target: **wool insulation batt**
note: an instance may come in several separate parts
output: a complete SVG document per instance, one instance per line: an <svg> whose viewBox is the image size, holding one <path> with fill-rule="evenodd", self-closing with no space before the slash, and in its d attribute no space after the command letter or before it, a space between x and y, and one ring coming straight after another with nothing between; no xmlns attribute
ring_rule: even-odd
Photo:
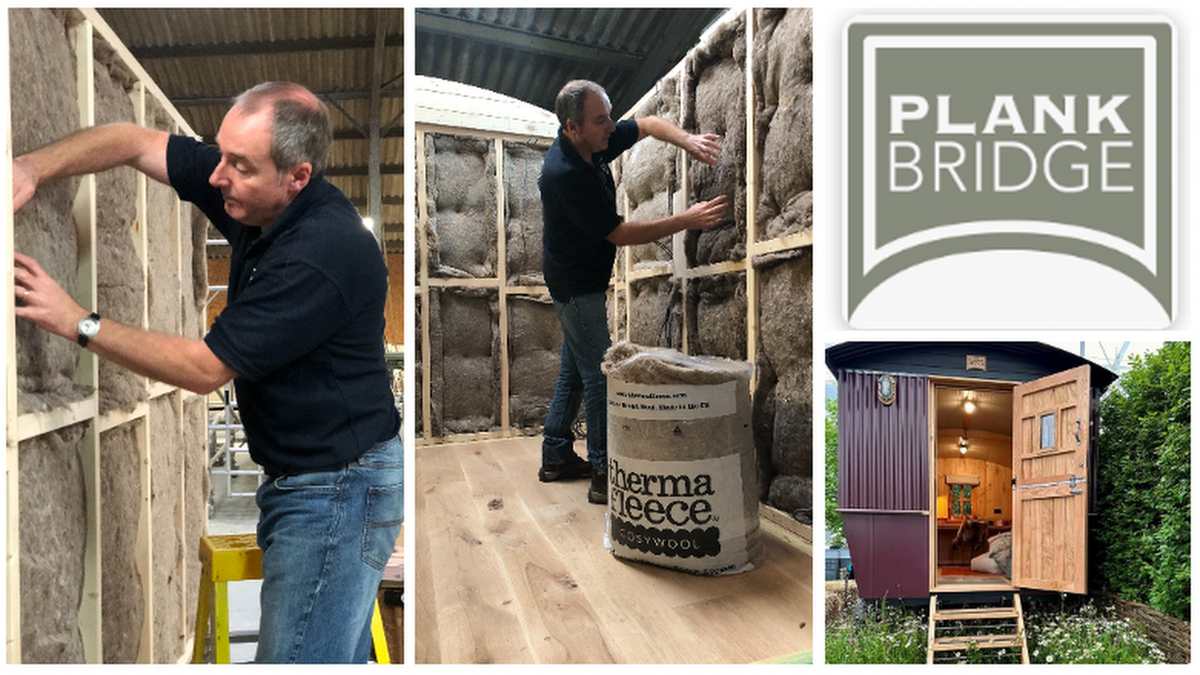
<svg viewBox="0 0 1200 675"><path fill-rule="evenodd" d="M759 493L756 451L751 431L750 364L721 358L688 356L670 349L640 347L624 341L608 350L602 368L608 379L608 503L605 543L615 556L707 576L741 573L753 569L762 554L758 522Z"/></svg>

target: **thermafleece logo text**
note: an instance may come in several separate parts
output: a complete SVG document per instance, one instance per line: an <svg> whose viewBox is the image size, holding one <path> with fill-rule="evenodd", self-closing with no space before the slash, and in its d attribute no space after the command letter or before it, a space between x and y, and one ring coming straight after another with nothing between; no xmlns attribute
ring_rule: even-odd
<svg viewBox="0 0 1200 675"><path fill-rule="evenodd" d="M721 552L719 517L714 511L712 499L716 496L713 477L706 473L664 473L628 471L622 467L619 458L610 458L608 471L610 510L613 537L617 543L642 552L681 558L715 556Z"/></svg>

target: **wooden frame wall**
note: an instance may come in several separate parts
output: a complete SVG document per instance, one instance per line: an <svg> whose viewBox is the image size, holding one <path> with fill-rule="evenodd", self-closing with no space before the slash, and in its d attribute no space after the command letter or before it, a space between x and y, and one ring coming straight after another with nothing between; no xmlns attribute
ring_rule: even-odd
<svg viewBox="0 0 1200 675"><path fill-rule="evenodd" d="M18 414L11 258L5 255L3 282L6 387L5 426L6 431L7 659L11 664L21 662L20 538L19 533L19 443L75 424L86 424L80 457L85 475L85 491L88 502L84 584L78 618L87 663L101 663L103 651L101 600L101 537L100 434L116 427L131 426L135 431L139 454L140 513L136 543L137 566L143 580L143 621L138 662L153 662L154 611L151 479L150 400L168 399L184 426L185 401L203 397L169 385L147 381L147 398L130 410L99 414L99 360L91 351L82 350L74 381L93 388L93 395L62 408L40 413ZM153 101L172 119L171 132L195 136L192 129L95 9L81 9L82 21L71 29L77 61L77 84L81 127L95 125L94 41L98 37L112 47L116 55L138 80L131 94L138 124L147 125L147 105ZM74 207L79 239L78 276L74 296L84 307L97 309L96 179L94 174L82 178ZM133 235L147 294L151 275L148 264L146 175L138 174L136 217ZM189 293L182 252L183 232L190 232L191 221L184 222L184 210L177 197L168 221L172 223L177 265L171 272L179 278L181 291ZM187 555L175 567L182 591L180 625L188 637L179 658L185 661L191 650L192 617L187 615L186 595L199 585L187 576ZM176 526L186 533L186 461L180 461L179 480L181 501ZM12 162L10 98L6 90L3 103L6 134L5 161ZM3 212L12 213L11 183L3 185ZM143 298L142 328L149 328L149 295ZM13 250L14 230L4 232L4 250ZM185 551L198 544L184 540ZM183 326L181 313L176 326Z"/></svg>
<svg viewBox="0 0 1200 675"><path fill-rule="evenodd" d="M421 301L421 339L422 411L423 425L417 440L418 445L501 438L519 435L509 424L508 395L509 390L508 363L507 297L511 295L547 296L546 286L508 286L506 276L502 141L528 142L549 141L549 137L417 122L416 127L417 194L418 209L417 240L418 288L415 295ZM500 316L501 430L435 437L432 430L430 394L429 315L427 296L430 288L488 288L497 290ZM495 277L467 279L429 277L426 231L428 216L425 169L425 137L429 132L493 140L497 145L497 273ZM683 351L689 354L687 289L690 280L745 272L747 295L747 360L754 363L757 353L758 327L758 271L753 261L756 256L812 247L811 230L757 242L756 208L758 196L758 164L756 156L753 62L754 11L750 10L731 10L718 21L718 25L746 15L746 52L745 75L747 205L746 254L742 259L689 268L684 251L685 232L676 234L672 240L673 260L633 269L631 247L621 248L616 261L617 271L612 284L613 298L610 308L610 330L616 338L627 335L632 312L630 286L640 281L658 278L680 279L683 296L682 309ZM673 195L674 209L677 213L688 206L687 158L680 149L677 154L681 189ZM628 119L655 91L651 89L623 116ZM687 63L686 57L665 76L680 75ZM684 77L677 77L680 100L684 95ZM628 214L627 197L618 208ZM616 311L622 299L625 305L623 314ZM713 32L711 28L701 42Z"/></svg>
<svg viewBox="0 0 1200 675"><path fill-rule="evenodd" d="M757 356L759 304L758 271L753 258L767 254L812 247L812 229L764 241L757 241L758 225L756 218L760 166L756 156L755 89L753 74L754 60L754 43L756 12L750 10L732 10L721 17L714 27L744 16L746 48L745 68L746 148L746 255L740 259L693 267L689 267L684 250L685 232L674 234L672 262L664 261L634 269L631 249L627 246L620 251L617 263L624 269L612 285L614 297L610 327L614 337L627 337L632 315L631 286L642 280L659 278L678 279L681 285L682 301L682 352L690 354L688 286L694 280L744 272L746 276L746 359L753 364ZM690 205L687 155L681 150L677 150L677 159L679 191L673 195L673 211L678 213ZM677 75L682 110L686 84L683 74L687 62L686 58L666 75ZM624 117L630 117L656 92L651 90ZM625 312L622 317L616 310L620 297L624 299ZM629 213L627 197L622 207L622 213ZM753 393L756 377L752 376L751 389ZM711 27L701 43L713 32Z"/></svg>
<svg viewBox="0 0 1200 675"><path fill-rule="evenodd" d="M553 137L428 124L417 122L416 127L416 191L418 211L417 243L418 286L415 295L421 305L420 338L421 342L421 403L422 425L416 440L418 446L433 444L502 438L521 435L510 424L509 396L508 297L513 295L545 298L550 295L545 285L508 285L506 249L506 192L504 178L504 142L546 144L552 143ZM498 300L501 430L434 437L432 426L429 323L429 293L431 288L483 288L496 290ZM426 137L431 134L476 138L492 142L496 156L496 272L494 276L477 278L431 277L429 272L427 230L429 215L425 159Z"/></svg>

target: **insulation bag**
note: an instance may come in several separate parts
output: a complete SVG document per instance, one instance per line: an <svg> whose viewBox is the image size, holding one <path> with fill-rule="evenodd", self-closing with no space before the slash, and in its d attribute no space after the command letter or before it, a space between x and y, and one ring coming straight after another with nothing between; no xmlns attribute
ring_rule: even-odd
<svg viewBox="0 0 1200 675"><path fill-rule="evenodd" d="M756 453L751 428L750 381L753 365L721 358L690 356L669 349L640 347L623 341L609 349L602 366L607 379L608 507L604 545L617 556L701 575L733 574L752 570L761 555L758 526L759 491Z"/></svg>

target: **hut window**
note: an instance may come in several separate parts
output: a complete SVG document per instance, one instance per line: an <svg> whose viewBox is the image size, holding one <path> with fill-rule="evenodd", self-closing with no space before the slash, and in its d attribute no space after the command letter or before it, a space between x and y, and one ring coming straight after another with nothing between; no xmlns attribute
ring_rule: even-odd
<svg viewBox="0 0 1200 675"><path fill-rule="evenodd" d="M953 517L965 517L972 515L972 486L968 484L952 484L950 487L950 512Z"/></svg>
<svg viewBox="0 0 1200 675"><path fill-rule="evenodd" d="M1039 448L1055 448L1055 413L1051 412L1040 417L1041 431L1040 443Z"/></svg>

